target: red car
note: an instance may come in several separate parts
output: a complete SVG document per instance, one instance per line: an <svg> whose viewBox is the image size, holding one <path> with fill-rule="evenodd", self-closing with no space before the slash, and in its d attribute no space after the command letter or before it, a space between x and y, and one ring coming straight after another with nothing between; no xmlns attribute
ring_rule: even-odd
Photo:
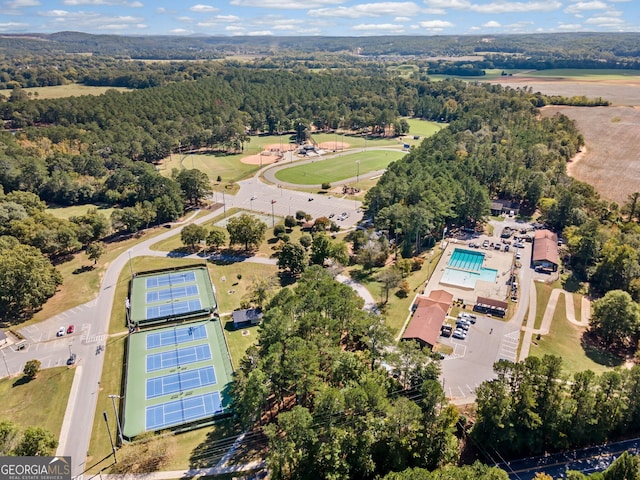
<svg viewBox="0 0 640 480"><path fill-rule="evenodd" d="M73 333L75 328L74 329L74 325L69 325L66 332L67 334L71 334Z"/></svg>

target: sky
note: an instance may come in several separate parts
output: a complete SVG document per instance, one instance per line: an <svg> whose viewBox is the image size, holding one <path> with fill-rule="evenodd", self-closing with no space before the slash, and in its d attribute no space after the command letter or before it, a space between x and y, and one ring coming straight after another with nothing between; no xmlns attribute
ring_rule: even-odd
<svg viewBox="0 0 640 480"><path fill-rule="evenodd" d="M62 31L77 31L96 34L143 35L190 35L235 36L239 35L310 36L444 35L575 32L640 32L640 0L426 0L404 1L344 0L205 0L201 3L188 0L0 0L0 33L50 33Z"/></svg>

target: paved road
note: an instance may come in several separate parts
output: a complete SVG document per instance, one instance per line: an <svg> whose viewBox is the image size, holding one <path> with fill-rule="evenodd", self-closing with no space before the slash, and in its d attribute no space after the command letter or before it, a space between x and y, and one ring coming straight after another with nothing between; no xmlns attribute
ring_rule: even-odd
<svg viewBox="0 0 640 480"><path fill-rule="evenodd" d="M555 478L564 478L568 470L575 470L587 474L603 471L610 466L625 450L637 456L640 452L640 438L629 440L557 454L521 459L500 463L496 465L509 473L510 478L517 480L532 480L538 472L544 472Z"/></svg>

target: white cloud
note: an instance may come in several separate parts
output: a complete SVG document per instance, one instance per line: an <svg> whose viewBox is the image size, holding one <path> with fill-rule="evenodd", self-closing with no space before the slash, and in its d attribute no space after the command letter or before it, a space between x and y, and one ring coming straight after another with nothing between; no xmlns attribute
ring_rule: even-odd
<svg viewBox="0 0 640 480"><path fill-rule="evenodd" d="M25 23L15 22L9 22L5 23L0 23L0 32L2 32L18 30L22 29L23 30L28 27L29 27L29 24Z"/></svg>
<svg viewBox="0 0 640 480"><path fill-rule="evenodd" d="M394 22L408 22L412 20L412 18L408 17L395 17L394 20Z"/></svg>
<svg viewBox="0 0 640 480"><path fill-rule="evenodd" d="M609 16L597 16L599 17L594 17L587 19L584 23L588 25L593 25L605 28L614 28L622 26L625 22L623 20L617 17Z"/></svg>
<svg viewBox="0 0 640 480"><path fill-rule="evenodd" d="M425 0L425 4L432 8L439 9L466 9L470 7L470 2L466 0Z"/></svg>
<svg viewBox="0 0 640 480"><path fill-rule="evenodd" d="M488 28L497 28L501 26L501 25L499 22L495 21L489 21L482 25L483 27Z"/></svg>
<svg viewBox="0 0 640 480"><path fill-rule="evenodd" d="M179 35L186 35L191 34L194 32L193 31L181 28L177 28L169 31L170 34Z"/></svg>
<svg viewBox="0 0 640 480"><path fill-rule="evenodd" d="M191 17L187 16L180 16L175 18L181 22L189 23L194 21L195 20Z"/></svg>
<svg viewBox="0 0 640 480"><path fill-rule="evenodd" d="M248 36L273 36L273 34L272 32L268 30L263 30L265 31L255 31L247 33Z"/></svg>
<svg viewBox="0 0 640 480"><path fill-rule="evenodd" d="M419 22L420 27L427 29L442 29L451 27L455 26L450 22L441 20L428 20L430 21L425 21Z"/></svg>
<svg viewBox="0 0 640 480"><path fill-rule="evenodd" d="M277 30L293 31L294 30L298 27L290 24L288 25L282 25L274 26L274 29Z"/></svg>
<svg viewBox="0 0 640 480"><path fill-rule="evenodd" d="M492 14L509 13L547 12L556 10L562 7L562 3L556 0L550 0L548 1L516 2L500 1L481 5L477 4L472 4L468 7L472 12Z"/></svg>
<svg viewBox="0 0 640 480"><path fill-rule="evenodd" d="M220 9L214 6L202 4L197 4L190 7L189 10L194 12L201 13L211 13L218 12L219 10Z"/></svg>
<svg viewBox="0 0 640 480"><path fill-rule="evenodd" d="M226 27L225 26L225 30L231 32L244 32L245 30L245 28L241 26L235 25L231 25Z"/></svg>
<svg viewBox="0 0 640 480"><path fill-rule="evenodd" d="M70 6L93 5L100 5L125 6L137 8L145 6L141 2L137 1L129 2L126 0L63 0L61 4Z"/></svg>
<svg viewBox="0 0 640 480"><path fill-rule="evenodd" d="M226 22L233 22L242 20L240 18L240 17L233 15L217 15L215 18L221 21Z"/></svg>
<svg viewBox="0 0 640 480"><path fill-rule="evenodd" d="M607 6L605 3L598 0L592 1L580 1L570 5L566 8L564 10L565 13L575 15L579 15L586 11L595 10L603 10L607 8Z"/></svg>
<svg viewBox="0 0 640 480"><path fill-rule="evenodd" d="M9 9L17 9L27 7L32 7L41 5L41 2L38 0L14 0L10 1L4 2L4 6Z"/></svg>
<svg viewBox="0 0 640 480"><path fill-rule="evenodd" d="M412 2L382 2L380 3L372 3L356 5L351 7L341 7L325 8L311 10L307 13L311 16L350 18L389 16L400 12L408 14L419 12L419 6Z"/></svg>
<svg viewBox="0 0 640 480"><path fill-rule="evenodd" d="M342 0L310 0L306 2L301 2L298 0L231 0L230 4L236 6L255 7L273 9L302 9L323 7L329 5L337 5L345 2Z"/></svg>
<svg viewBox="0 0 640 480"><path fill-rule="evenodd" d="M556 28L556 30L572 32L573 31L579 31L583 29L582 25L580 24L576 24L560 23Z"/></svg>
<svg viewBox="0 0 640 480"><path fill-rule="evenodd" d="M360 24L358 25L354 25L351 29L358 31L371 31L375 32L378 31L395 32L400 33L404 31L404 27L402 25L392 24Z"/></svg>

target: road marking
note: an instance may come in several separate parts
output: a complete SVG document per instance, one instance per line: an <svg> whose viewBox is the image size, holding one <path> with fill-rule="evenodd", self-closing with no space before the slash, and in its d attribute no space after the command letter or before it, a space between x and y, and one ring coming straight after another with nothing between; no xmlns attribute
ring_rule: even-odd
<svg viewBox="0 0 640 480"><path fill-rule="evenodd" d="M81 335L81 342L85 344L89 344L98 342L101 343L105 341L108 337L108 335L107 334L97 335L83 335L85 334Z"/></svg>

